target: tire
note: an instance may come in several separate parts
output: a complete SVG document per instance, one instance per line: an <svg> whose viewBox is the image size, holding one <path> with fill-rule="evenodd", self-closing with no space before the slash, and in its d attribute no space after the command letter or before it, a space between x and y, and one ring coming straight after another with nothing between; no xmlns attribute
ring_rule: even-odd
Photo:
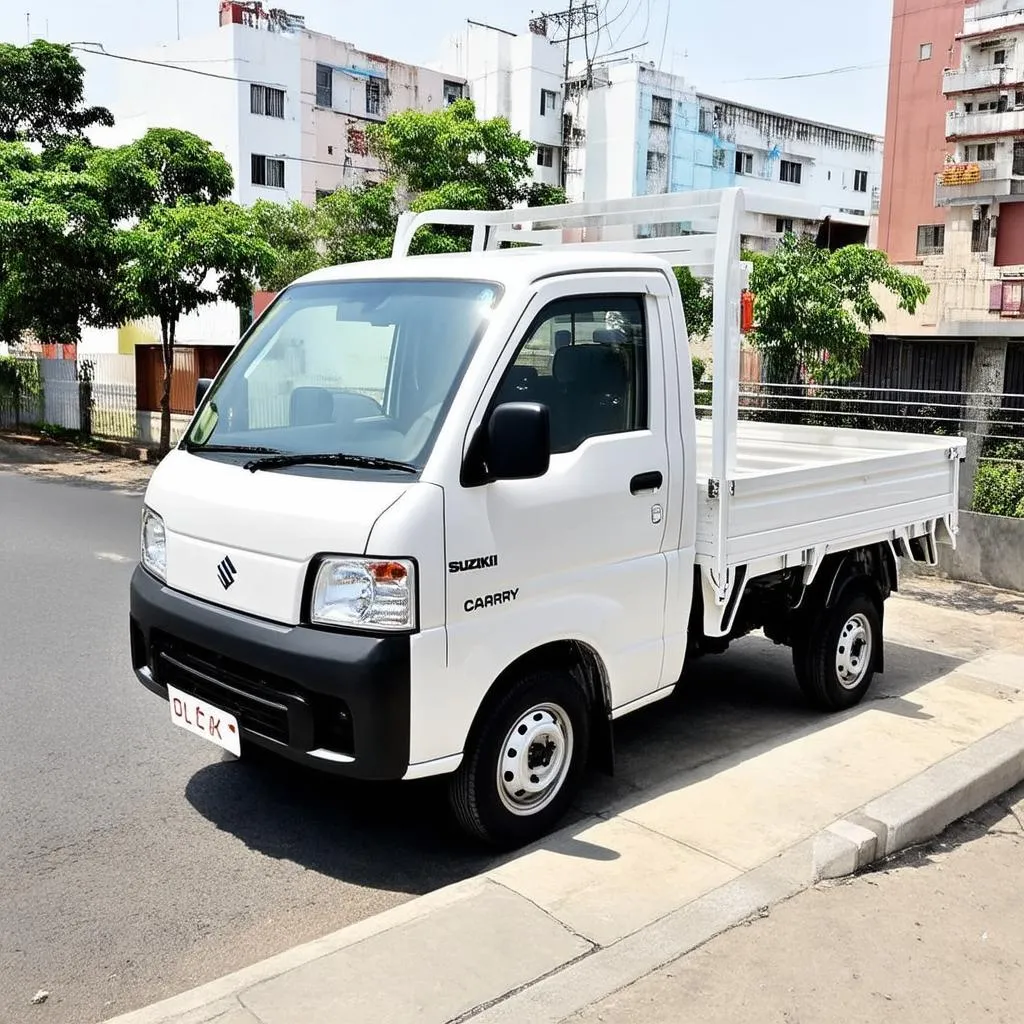
<svg viewBox="0 0 1024 1024"><path fill-rule="evenodd" d="M804 638L794 648L793 655L795 672L802 691L811 704L823 711L832 712L848 709L860 703L870 688L883 641L881 619L877 603L870 595L859 589L841 597L837 604L816 618Z"/></svg>
<svg viewBox="0 0 1024 1024"><path fill-rule="evenodd" d="M492 846L509 849L521 846L549 832L565 813L581 783L586 769L590 740L590 708L581 687L568 672L535 669L518 677L496 703L486 709L471 733L462 763L450 780L449 801L460 828L469 835Z"/></svg>

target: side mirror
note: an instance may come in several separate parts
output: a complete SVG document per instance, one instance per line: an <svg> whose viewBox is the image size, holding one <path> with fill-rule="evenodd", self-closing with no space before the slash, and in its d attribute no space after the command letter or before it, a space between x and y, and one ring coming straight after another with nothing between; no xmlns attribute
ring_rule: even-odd
<svg viewBox="0 0 1024 1024"><path fill-rule="evenodd" d="M505 403L494 408L487 425L486 461L491 479L499 480L528 479L541 477L548 471L550 460L550 414L547 406L534 403Z"/></svg>
<svg viewBox="0 0 1024 1024"><path fill-rule="evenodd" d="M198 378L195 393L195 408L198 409L207 392L208 392L213 382L213 378Z"/></svg>

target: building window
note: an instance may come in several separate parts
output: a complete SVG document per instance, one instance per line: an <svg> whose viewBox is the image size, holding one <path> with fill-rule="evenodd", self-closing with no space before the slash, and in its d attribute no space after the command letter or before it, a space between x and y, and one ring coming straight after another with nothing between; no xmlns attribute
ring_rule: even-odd
<svg viewBox="0 0 1024 1024"><path fill-rule="evenodd" d="M923 61L930 60L932 56L932 43L924 43L920 45L919 52L919 60Z"/></svg>
<svg viewBox="0 0 1024 1024"><path fill-rule="evenodd" d="M538 402L549 407L551 454L574 451L589 438L647 430L649 425L648 372L645 297L641 295L583 295L555 301L539 313L499 386L496 401Z"/></svg>
<svg viewBox="0 0 1024 1024"><path fill-rule="evenodd" d="M977 104L977 108L978 112L986 112L998 110L999 102L994 100L992 101L982 101ZM965 112L970 112L966 110L966 104L965 107Z"/></svg>
<svg viewBox="0 0 1024 1024"><path fill-rule="evenodd" d="M776 218L776 234L790 234L794 232L794 221L790 218Z"/></svg>
<svg viewBox="0 0 1024 1024"><path fill-rule="evenodd" d="M780 181L796 184L800 184L802 179L802 165L797 162L782 160L780 163Z"/></svg>
<svg viewBox="0 0 1024 1024"><path fill-rule="evenodd" d="M260 115L284 119L284 104L285 94L284 90L262 85L250 84L250 109L252 114Z"/></svg>
<svg viewBox="0 0 1024 1024"><path fill-rule="evenodd" d="M726 150L719 148L714 148L712 160L714 168L724 168L726 165Z"/></svg>
<svg viewBox="0 0 1024 1024"><path fill-rule="evenodd" d="M545 116L551 112L556 112L557 102L557 93L551 90L542 89L540 96L540 115Z"/></svg>
<svg viewBox="0 0 1024 1024"><path fill-rule="evenodd" d="M735 160L735 170L737 174L744 175L751 175L753 172L753 154L749 153L737 152Z"/></svg>
<svg viewBox="0 0 1024 1024"><path fill-rule="evenodd" d="M464 94L464 87L462 83L445 80L443 84L443 94L445 106L449 106L453 103L463 98Z"/></svg>
<svg viewBox="0 0 1024 1024"><path fill-rule="evenodd" d="M965 114L969 114L973 112L973 102L966 102L963 106L963 111Z"/></svg>
<svg viewBox="0 0 1024 1024"><path fill-rule="evenodd" d="M671 98L654 95L652 99L651 122L656 124L671 125Z"/></svg>
<svg viewBox="0 0 1024 1024"><path fill-rule="evenodd" d="M667 161L667 154L657 151L648 151L646 159L646 170L648 175L657 174L661 174L665 169Z"/></svg>
<svg viewBox="0 0 1024 1024"><path fill-rule="evenodd" d="M867 192L868 188L868 171L855 170L854 190L860 192Z"/></svg>
<svg viewBox="0 0 1024 1024"><path fill-rule="evenodd" d="M382 94L381 83L379 79L370 78L366 84L366 113L372 115L381 115L381 100Z"/></svg>
<svg viewBox="0 0 1024 1024"><path fill-rule="evenodd" d="M964 162L994 162L996 158L996 143L987 143L989 144L969 145L963 147Z"/></svg>
<svg viewBox="0 0 1024 1024"><path fill-rule="evenodd" d="M993 65L1004 65L1008 62L1006 61L1007 53L1006 49L998 49L993 52Z"/></svg>
<svg viewBox="0 0 1024 1024"><path fill-rule="evenodd" d="M924 225L918 227L917 252L918 256L937 255L942 254L944 247L944 237L945 227L942 223L937 225Z"/></svg>
<svg viewBox="0 0 1024 1024"><path fill-rule="evenodd" d="M537 148L537 166L552 168L554 161L554 152L553 147L549 146L539 145Z"/></svg>
<svg viewBox="0 0 1024 1024"><path fill-rule="evenodd" d="M987 253L989 249L990 229L989 206L983 205L980 209L980 217L972 221L972 242L971 249L972 253Z"/></svg>
<svg viewBox="0 0 1024 1024"><path fill-rule="evenodd" d="M251 161L251 178L252 184L283 189L285 185L285 167L283 159L269 157L264 155L252 154Z"/></svg>
<svg viewBox="0 0 1024 1024"><path fill-rule="evenodd" d="M317 64L316 69L316 106L329 109L333 107L333 70L330 66Z"/></svg>

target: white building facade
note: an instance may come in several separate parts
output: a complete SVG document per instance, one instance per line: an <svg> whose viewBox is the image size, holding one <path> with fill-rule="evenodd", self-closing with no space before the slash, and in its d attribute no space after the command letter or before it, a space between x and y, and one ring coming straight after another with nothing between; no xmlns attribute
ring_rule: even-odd
<svg viewBox="0 0 1024 1024"><path fill-rule="evenodd" d="M820 208L820 218L809 223L784 217L749 215L745 227L745 245L757 249L772 248L785 233L816 234L824 217L866 237L872 215L876 212L881 180L883 140L877 136L739 104L698 92L680 76L659 72L647 64L629 62L597 69L588 76L578 72L570 80L567 114L567 189L572 200L594 200L742 185L752 191L781 200L796 200Z"/></svg>
<svg viewBox="0 0 1024 1024"><path fill-rule="evenodd" d="M217 27L202 35L181 40L135 55L142 63L123 64L119 99L113 106L116 128L96 133L96 141L108 145L130 141L156 126L182 128L209 140L227 158L235 173L234 200L247 205L259 199L313 202L316 197L379 175L382 168L368 150L366 128L399 110L439 110L465 93L465 82L435 71L363 51L344 41L308 29L301 18L245 0L221 0Z"/></svg>

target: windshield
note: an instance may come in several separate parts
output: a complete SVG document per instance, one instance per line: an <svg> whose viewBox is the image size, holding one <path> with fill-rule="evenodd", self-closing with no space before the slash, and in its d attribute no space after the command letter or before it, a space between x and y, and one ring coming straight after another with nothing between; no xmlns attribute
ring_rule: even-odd
<svg viewBox="0 0 1024 1024"><path fill-rule="evenodd" d="M230 358L227 367L209 393L183 443L190 451L232 451L290 455L339 454L405 463L421 470L465 369L501 293L498 285L460 280L373 280L293 285L285 291Z"/></svg>

